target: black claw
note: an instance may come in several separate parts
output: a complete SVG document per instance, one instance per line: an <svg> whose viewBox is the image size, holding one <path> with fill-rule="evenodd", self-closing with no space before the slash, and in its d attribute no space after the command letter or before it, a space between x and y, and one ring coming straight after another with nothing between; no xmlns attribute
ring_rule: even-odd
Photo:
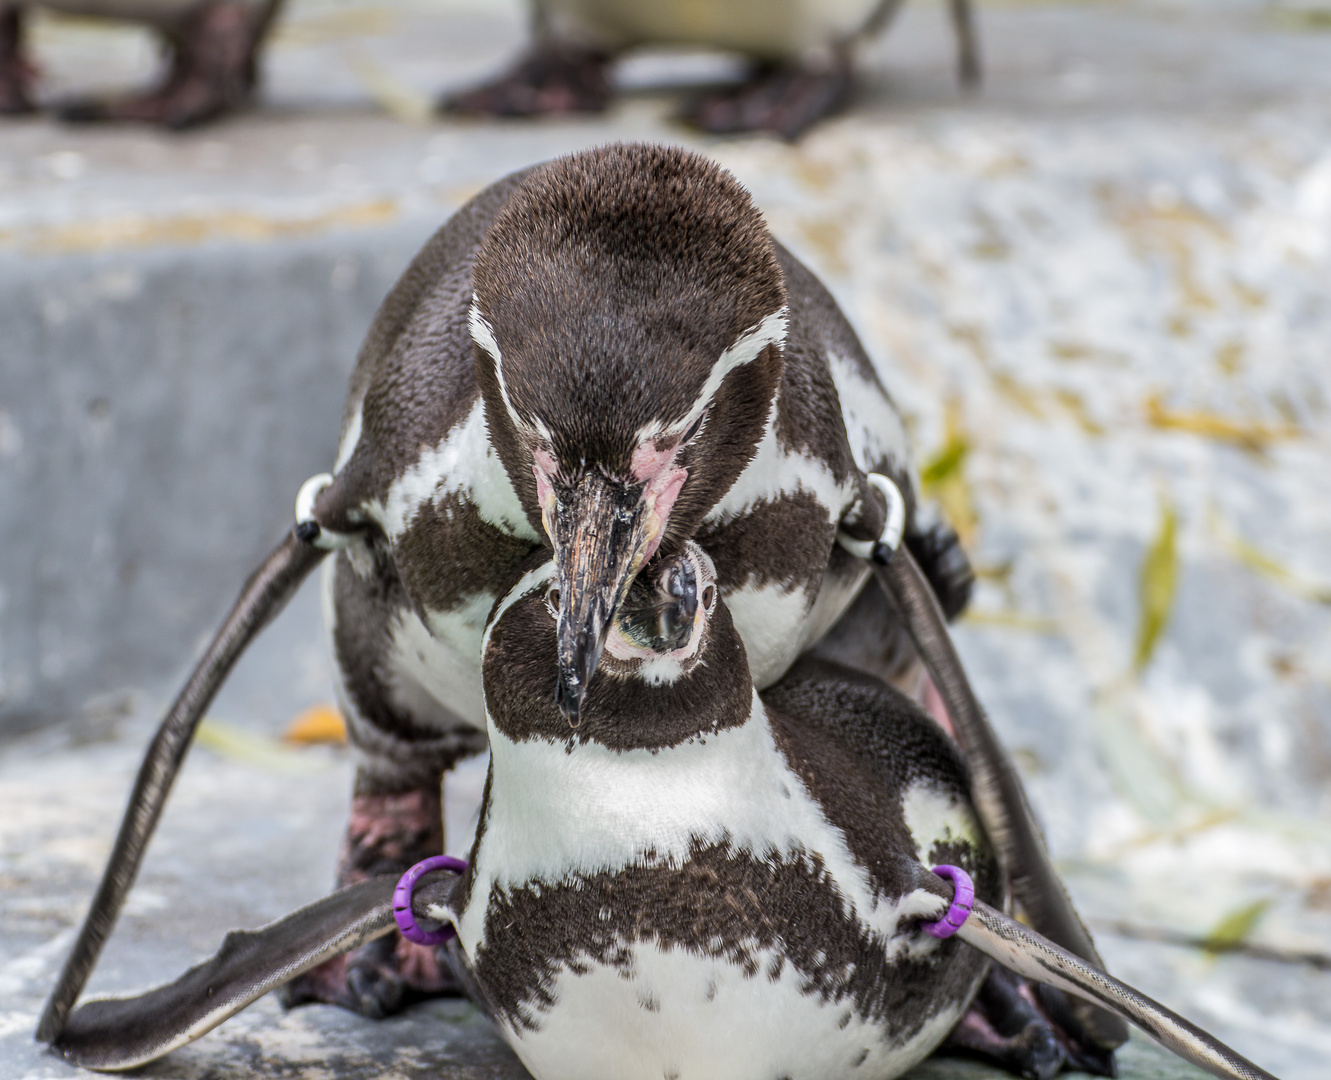
<svg viewBox="0 0 1331 1080"><path fill-rule="evenodd" d="M1092 1075L1113 1078L1117 1076L1117 1061L1113 1050L1104 1050L1097 1048L1085 1048L1077 1047L1068 1049L1067 1053L1068 1069Z"/></svg>
<svg viewBox="0 0 1331 1080"><path fill-rule="evenodd" d="M1053 1031L1048 1024L1042 1021L1035 1021L1028 1026L1014 1045L1013 1066L1028 1080L1051 1080L1061 1072L1066 1062L1066 1057Z"/></svg>
<svg viewBox="0 0 1331 1080"><path fill-rule="evenodd" d="M370 1019L381 1019L396 1012L401 1008L403 994L401 981L388 973L374 966L353 963L347 973L347 986L358 1012Z"/></svg>

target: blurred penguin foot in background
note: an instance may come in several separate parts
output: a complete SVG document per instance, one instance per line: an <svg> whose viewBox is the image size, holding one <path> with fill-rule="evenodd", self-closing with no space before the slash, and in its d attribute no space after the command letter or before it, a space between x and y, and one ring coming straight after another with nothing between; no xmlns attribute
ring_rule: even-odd
<svg viewBox="0 0 1331 1080"><path fill-rule="evenodd" d="M780 65L761 67L755 77L737 87L728 87L703 96L681 114L681 118L704 131L715 134L732 134L748 132L770 132L791 141L796 140L814 124L838 111L848 100L852 84L851 62L848 54L838 49L831 63L818 67Z"/></svg>
<svg viewBox="0 0 1331 1080"><path fill-rule="evenodd" d="M501 77L474 89L444 97L438 106L441 112L474 116L499 116L520 117L605 111L610 99L609 56L601 51L559 41L544 41Z"/></svg>
<svg viewBox="0 0 1331 1080"><path fill-rule="evenodd" d="M22 54L22 22L20 9L0 6L0 114L15 115L32 112L34 108L28 92L35 71Z"/></svg>
<svg viewBox="0 0 1331 1080"><path fill-rule="evenodd" d="M156 124L178 131L212 120L243 105L256 85L256 54L281 0L258 4L237 0L222 0L189 9L176 23L159 27L171 51L170 67L159 86L145 94L117 99L88 98L71 101L57 107L60 118L74 122L128 121Z"/></svg>

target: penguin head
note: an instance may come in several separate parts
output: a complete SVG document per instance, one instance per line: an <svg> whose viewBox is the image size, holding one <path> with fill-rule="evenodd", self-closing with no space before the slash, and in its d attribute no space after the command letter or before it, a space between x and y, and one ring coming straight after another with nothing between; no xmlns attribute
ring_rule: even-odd
<svg viewBox="0 0 1331 1080"><path fill-rule="evenodd" d="M490 435L529 517L552 546L558 587L559 706L572 723L578 719L610 628L640 569L655 556L677 553L751 460L767 426L782 373L786 310L785 282L765 223L741 184L712 162L686 150L640 145L616 145L559 159L526 175L481 242L475 266L470 324Z"/></svg>
<svg viewBox="0 0 1331 1080"><path fill-rule="evenodd" d="M657 557L634 581L609 628L591 696L573 728L550 692L559 672L558 633L561 605L557 572L547 553L532 558L536 565L496 607L484 638L481 676L490 725L512 740L539 738L555 741L595 742L617 750L667 747L748 721L754 697L744 646L719 595L712 560L691 540L674 554Z"/></svg>
<svg viewBox="0 0 1331 1080"><path fill-rule="evenodd" d="M688 542L679 552L656 560L634 579L609 629L600 667L612 678L641 680L651 686L688 677L710 650L711 630L719 601L714 563L696 543Z"/></svg>

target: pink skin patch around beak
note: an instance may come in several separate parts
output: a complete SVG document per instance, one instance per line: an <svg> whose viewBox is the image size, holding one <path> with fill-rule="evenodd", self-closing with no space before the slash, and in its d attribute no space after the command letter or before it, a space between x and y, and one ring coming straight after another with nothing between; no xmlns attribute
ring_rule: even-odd
<svg viewBox="0 0 1331 1080"><path fill-rule="evenodd" d="M674 460L679 449L679 444L660 450L653 441L648 441L639 446L633 456L631 466L635 480L647 484L642 498L648 510L647 531L651 538L643 558L644 563L653 557L664 535L671 510L688 475L687 469L675 466Z"/></svg>
<svg viewBox="0 0 1331 1080"><path fill-rule="evenodd" d="M552 535L552 517L555 499L551 477L556 470L556 464L552 454L542 449L538 449L533 452L533 472L537 486L538 504L541 509L543 524L548 535Z"/></svg>
<svg viewBox="0 0 1331 1080"><path fill-rule="evenodd" d="M670 512L688 475L688 469L674 466L674 459L679 449L678 445L662 450L647 441L632 456L632 470L634 479L645 484L642 500L647 509L646 532L650 539L640 562L645 563L655 554L665 533ZM552 480L558 465L550 451L538 449L533 452L533 472L536 482L538 499L547 533L550 533L555 498Z"/></svg>

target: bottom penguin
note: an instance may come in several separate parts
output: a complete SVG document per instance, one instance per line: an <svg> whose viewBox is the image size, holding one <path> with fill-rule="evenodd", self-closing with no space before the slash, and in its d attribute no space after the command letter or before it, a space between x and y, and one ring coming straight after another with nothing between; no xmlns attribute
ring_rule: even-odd
<svg viewBox="0 0 1331 1080"><path fill-rule="evenodd" d="M447 952L470 993L537 1080L838 1080L885 1080L903 1074L942 1044L971 1005L994 958L1011 971L1106 1005L1216 1076L1262 1080L1267 1074L1173 1014L1002 915L1003 876L969 802L967 770L952 743L915 705L879 681L826 662L804 661L760 698L751 684L743 645L718 594L709 557L693 543L636 582L608 638L593 694L575 729L554 704L557 659L555 569L541 552L494 609L484 638L483 679L492 759L471 860L458 878L425 877L408 903L413 911L457 928ZM217 955L170 985L137 997L91 1002L73 1013L55 1048L77 1065L110 1070L136 1067L196 1038L277 985L392 928L391 878L356 885L259 932L230 934ZM974 880L974 914L967 920L962 896L927 868L942 862ZM923 927L944 919L962 924L952 940L940 940Z"/></svg>
<svg viewBox="0 0 1331 1080"><path fill-rule="evenodd" d="M920 862L957 864L973 876L980 899L1002 904L1001 874L968 802L966 768L942 731L886 685L826 664L800 666L761 699L754 690L742 642L716 589L710 558L694 544L659 570L660 587L632 593L606 645L596 691L573 731L548 692L557 675L552 564L536 566L497 605L484 645L483 675L491 751L490 773L471 862L451 906L473 980L510 1044L536 1077L617 1080L722 1076L735 1080L897 1076L927 1056L954 1028L983 979L988 963L973 950L920 933L919 921L938 906Z"/></svg>

